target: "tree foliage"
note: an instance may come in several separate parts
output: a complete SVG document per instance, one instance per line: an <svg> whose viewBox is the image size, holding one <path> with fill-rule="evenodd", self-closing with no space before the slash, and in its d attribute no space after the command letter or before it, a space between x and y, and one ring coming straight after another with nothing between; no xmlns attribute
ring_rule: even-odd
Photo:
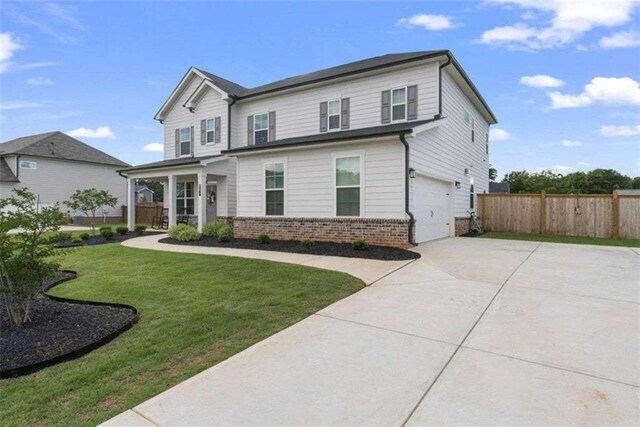
<svg viewBox="0 0 640 427"><path fill-rule="evenodd" d="M105 206L114 207L119 199L111 194L106 190L98 190L95 188L89 188L91 189L76 190L64 204L73 210L83 212L87 217L91 217L91 226L93 234L95 235L96 213Z"/></svg>
<svg viewBox="0 0 640 427"><path fill-rule="evenodd" d="M64 220L64 214L56 207L38 208L36 196L25 188L13 189L11 198L0 199L0 293L11 321L18 326L30 321L32 301L45 283L57 274L59 266L54 260L54 245L42 235L46 232L57 231ZM8 234L11 229L19 229L18 234Z"/></svg>
<svg viewBox="0 0 640 427"><path fill-rule="evenodd" d="M565 175L546 171L531 173L527 171L515 171L505 175L502 181L510 184L511 193L539 193L543 191L552 194L610 194L619 189L632 189L636 185L640 186L640 177L632 178L611 169L595 169L588 172L576 172Z"/></svg>

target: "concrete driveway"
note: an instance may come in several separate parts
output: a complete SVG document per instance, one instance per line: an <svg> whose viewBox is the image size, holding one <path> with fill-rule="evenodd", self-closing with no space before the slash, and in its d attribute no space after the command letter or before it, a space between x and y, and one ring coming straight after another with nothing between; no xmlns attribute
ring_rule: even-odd
<svg viewBox="0 0 640 427"><path fill-rule="evenodd" d="M423 257L375 281L372 285L105 423L109 425L286 425L563 424L640 425L640 251L634 249L494 240L456 238L419 246Z"/></svg>

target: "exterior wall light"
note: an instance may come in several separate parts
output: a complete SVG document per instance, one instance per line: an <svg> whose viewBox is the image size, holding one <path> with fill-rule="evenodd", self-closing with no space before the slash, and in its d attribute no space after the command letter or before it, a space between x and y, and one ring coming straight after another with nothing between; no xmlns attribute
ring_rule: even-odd
<svg viewBox="0 0 640 427"><path fill-rule="evenodd" d="M409 170L409 178L414 178L416 177L416 173L415 169L411 168Z"/></svg>
<svg viewBox="0 0 640 427"><path fill-rule="evenodd" d="M460 189L461 187L461 182L459 181L455 181L455 185L456 189Z"/></svg>

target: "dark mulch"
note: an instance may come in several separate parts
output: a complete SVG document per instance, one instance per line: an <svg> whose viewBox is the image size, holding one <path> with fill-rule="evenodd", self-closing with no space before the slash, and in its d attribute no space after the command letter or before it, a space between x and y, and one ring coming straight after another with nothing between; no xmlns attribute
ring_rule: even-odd
<svg viewBox="0 0 640 427"><path fill-rule="evenodd" d="M58 242L55 245L56 248L66 248L84 246L90 246L95 245L115 243L119 243L129 239L138 237L159 234L163 233L160 231L145 231L144 233L140 234L136 232L131 232L131 231L124 235L115 234L111 239L106 239L100 235L98 231L96 231L96 235L89 238L81 243L74 243L70 240Z"/></svg>
<svg viewBox="0 0 640 427"><path fill-rule="evenodd" d="M350 244L343 243L315 242L313 246L309 248L303 247L299 241L292 241L272 240L270 243L262 244L253 239L234 239L230 242L220 242L214 237L203 236L200 240L188 242L182 242L169 237L158 240L163 243L191 246L220 247L285 252L291 253L321 255L356 258L383 260L407 260L421 258L419 253L398 248L391 247L370 245L367 250L354 250Z"/></svg>
<svg viewBox="0 0 640 427"><path fill-rule="evenodd" d="M20 327L16 327L10 322L2 300L2 312L0 316L0 366L3 376L16 376L22 374L9 371L16 369L29 369L31 365L41 364L45 365L56 359L76 353L81 354L93 348L96 343L110 337L134 322L137 316L136 309L109 305L96 305L79 301L75 303L58 301L41 293L34 301L31 313L32 321ZM75 277L74 273L62 273L56 281Z"/></svg>

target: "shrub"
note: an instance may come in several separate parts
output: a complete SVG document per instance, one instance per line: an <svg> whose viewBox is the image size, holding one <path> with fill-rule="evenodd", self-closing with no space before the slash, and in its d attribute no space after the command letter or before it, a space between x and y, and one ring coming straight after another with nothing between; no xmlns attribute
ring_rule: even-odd
<svg viewBox="0 0 640 427"><path fill-rule="evenodd" d="M109 227L101 227L99 231L103 238L107 239L108 240L112 238L115 234L115 232Z"/></svg>
<svg viewBox="0 0 640 427"><path fill-rule="evenodd" d="M267 244L271 242L271 241L270 237L266 234L260 234L257 238L258 243L263 244Z"/></svg>
<svg viewBox="0 0 640 427"><path fill-rule="evenodd" d="M219 229L217 234L219 242L229 242L232 240L233 236L233 229L230 225L225 225L225 226Z"/></svg>
<svg viewBox="0 0 640 427"><path fill-rule="evenodd" d="M168 232L168 236L176 240L185 242L197 240L201 237L197 230L193 227L186 224L176 224L178 225L169 228Z"/></svg>
<svg viewBox="0 0 640 427"><path fill-rule="evenodd" d="M352 249L355 250L367 250L369 245L363 240L357 240L353 242L352 243Z"/></svg>
<svg viewBox="0 0 640 427"><path fill-rule="evenodd" d="M217 221L206 223L203 229L203 235L213 237L217 236L219 230L227 225L226 222L219 220L215 220Z"/></svg>
<svg viewBox="0 0 640 427"><path fill-rule="evenodd" d="M127 234L129 230L128 227L124 226L120 226L116 228L116 231L119 235L123 236Z"/></svg>
<svg viewBox="0 0 640 427"><path fill-rule="evenodd" d="M112 230L112 227L110 226L101 226L99 229L100 232L104 230Z"/></svg>
<svg viewBox="0 0 640 427"><path fill-rule="evenodd" d="M91 234L84 232L80 234L79 233L79 238L84 241L89 239Z"/></svg>
<svg viewBox="0 0 640 427"><path fill-rule="evenodd" d="M59 231L54 234L52 240L55 242L60 242L72 240L72 234L69 232L65 232Z"/></svg>
<svg viewBox="0 0 640 427"><path fill-rule="evenodd" d="M312 240L307 239L301 241L301 246L305 248L309 248L313 247L315 242Z"/></svg>
<svg viewBox="0 0 640 427"><path fill-rule="evenodd" d="M144 225L135 225L135 229L134 227L135 232L139 234L139 235L143 234L146 230L147 227Z"/></svg>
<svg viewBox="0 0 640 427"><path fill-rule="evenodd" d="M72 239L72 243L77 244L81 244L83 241L84 240L79 237L77 237Z"/></svg>

